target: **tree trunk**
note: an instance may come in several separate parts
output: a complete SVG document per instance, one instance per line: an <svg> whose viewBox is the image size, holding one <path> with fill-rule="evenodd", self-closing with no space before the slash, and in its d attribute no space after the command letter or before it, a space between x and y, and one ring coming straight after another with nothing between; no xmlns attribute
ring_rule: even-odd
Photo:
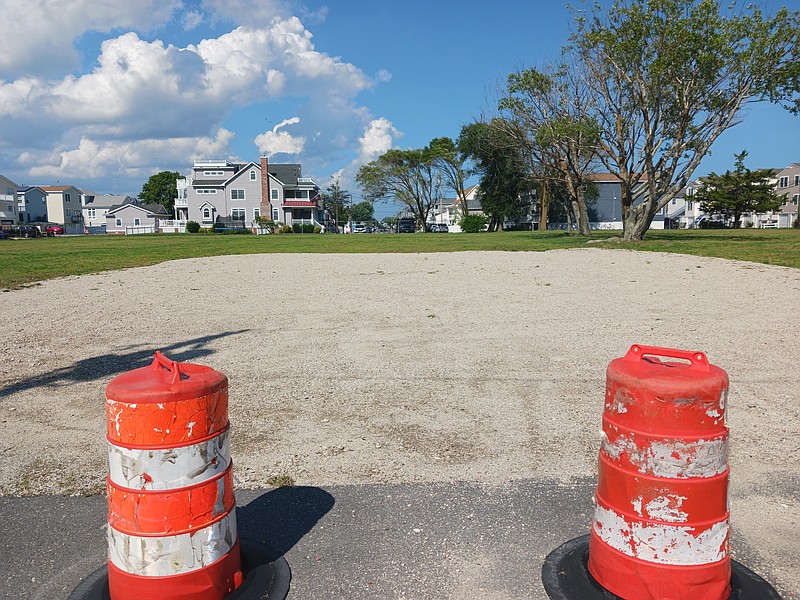
<svg viewBox="0 0 800 600"><path fill-rule="evenodd" d="M586 203L584 187L580 186L577 192L577 200L575 209L577 217L578 229L579 234L583 236L591 236L588 213L588 207Z"/></svg>
<svg viewBox="0 0 800 600"><path fill-rule="evenodd" d="M546 182L542 184L542 194L540 208L540 213L539 230L547 230L548 228L549 215L548 214L549 205L548 188Z"/></svg>

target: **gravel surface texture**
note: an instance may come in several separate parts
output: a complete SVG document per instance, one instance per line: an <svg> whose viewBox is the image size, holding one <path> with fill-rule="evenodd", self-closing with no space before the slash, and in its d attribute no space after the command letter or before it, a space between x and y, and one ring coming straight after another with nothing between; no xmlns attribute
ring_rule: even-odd
<svg viewBox="0 0 800 600"><path fill-rule="evenodd" d="M103 491L106 468L104 397L105 385L117 374L149 364L156 349L175 360L205 364L228 375L237 488L263 488L271 476L282 473L307 486L467 482L488 485L539 477L567 481L595 475L607 364L635 343L704 351L731 379L728 419L731 430L731 505L733 525L748 543L759 547L789 598L800 595L800 558L795 546L800 532L800 443L798 439L797 361L800 354L800 270L748 263L668 254L585 249L530 253L483 252L479 253L336 255L297 254L230 256L171 261L155 266L56 280L0 294L0 328L4 333L0 382L0 420L3 426L0 496L79 495Z"/></svg>

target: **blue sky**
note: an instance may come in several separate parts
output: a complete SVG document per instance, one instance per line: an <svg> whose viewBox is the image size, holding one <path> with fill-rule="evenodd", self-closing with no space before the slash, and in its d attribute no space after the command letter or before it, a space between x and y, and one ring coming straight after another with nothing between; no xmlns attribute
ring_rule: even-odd
<svg viewBox="0 0 800 600"><path fill-rule="evenodd" d="M16 35L0 37L0 173L23 185L71 184L96 191L136 195L151 174L165 169L188 173L194 158L256 159L264 152L275 162L297 162L325 188L334 174L359 199L353 176L357 168L391 147L420 147L439 135L457 136L461 126L493 108L495 89L514 68L540 66L556 57L569 34L571 15L563 2L506 0L478 3L451 0L402 2L259 0L70 0L55 13L47 0L5 0L5 17L18 25ZM695 176L730 168L735 153L747 148L750 168L781 167L800 160L800 119L768 104L750 108L744 122L721 136ZM378 216L390 215L395 208L377 205Z"/></svg>

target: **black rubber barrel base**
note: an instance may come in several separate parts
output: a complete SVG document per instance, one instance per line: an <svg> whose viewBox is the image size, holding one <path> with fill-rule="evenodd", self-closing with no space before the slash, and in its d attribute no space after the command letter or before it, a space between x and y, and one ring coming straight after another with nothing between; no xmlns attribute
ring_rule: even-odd
<svg viewBox="0 0 800 600"><path fill-rule="evenodd" d="M240 538L240 549L244 579L241 585L233 592L226 596L226 600L284 600L288 594L291 574L288 564L282 556L274 560L275 553L267 545ZM67 600L111 600L109 593L107 566L103 566L84 579L71 593Z"/></svg>
<svg viewBox="0 0 800 600"><path fill-rule="evenodd" d="M622 600L620 597L604 589L592 576L588 570L589 534L568 541L555 549L546 557L542 570L542 582L546 592L551 600ZM731 560L731 600L782 600L779 595L770 584L757 574L739 563Z"/></svg>

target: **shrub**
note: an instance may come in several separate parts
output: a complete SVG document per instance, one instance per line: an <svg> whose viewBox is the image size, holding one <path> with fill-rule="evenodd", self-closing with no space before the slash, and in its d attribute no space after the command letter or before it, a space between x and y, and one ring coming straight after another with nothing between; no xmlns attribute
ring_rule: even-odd
<svg viewBox="0 0 800 600"><path fill-rule="evenodd" d="M302 224L292 224L292 231L295 233L314 233L314 225L309 223Z"/></svg>
<svg viewBox="0 0 800 600"><path fill-rule="evenodd" d="M189 233L197 233L199 232L201 228L199 223L194 221L188 221L186 224L186 231Z"/></svg>
<svg viewBox="0 0 800 600"><path fill-rule="evenodd" d="M747 228L753 228L754 225L752 221L747 221L744 223L744 227Z"/></svg>
<svg viewBox="0 0 800 600"><path fill-rule="evenodd" d="M800 218L796 218L793 222L792 226L794 227L792 228L800 228Z"/></svg>
<svg viewBox="0 0 800 600"><path fill-rule="evenodd" d="M483 231L488 222L488 218L482 215L466 215L461 218L459 224L462 230L467 233L475 233Z"/></svg>
<svg viewBox="0 0 800 600"><path fill-rule="evenodd" d="M280 229L280 233L292 233L293 231L292 227L288 225L282 225Z"/></svg>
<svg viewBox="0 0 800 600"><path fill-rule="evenodd" d="M322 229L319 225L317 225L313 227L313 233L321 233Z"/></svg>

